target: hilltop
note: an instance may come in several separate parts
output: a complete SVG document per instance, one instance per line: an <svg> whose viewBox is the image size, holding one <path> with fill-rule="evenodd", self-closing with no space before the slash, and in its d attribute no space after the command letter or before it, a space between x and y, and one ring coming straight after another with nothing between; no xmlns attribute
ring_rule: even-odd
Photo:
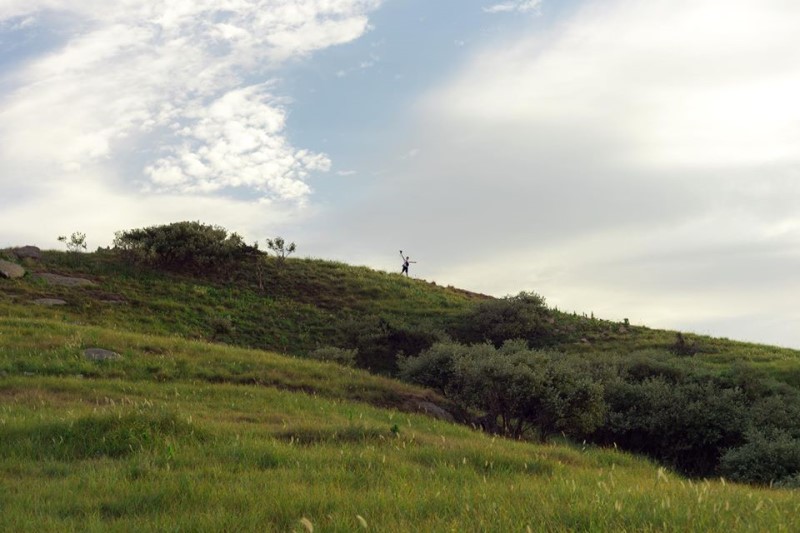
<svg viewBox="0 0 800 533"><path fill-rule="evenodd" d="M382 530L608 530L797 529L796 496L792 490L741 485L719 479L718 468L730 479L793 487L799 471L800 352L696 336L558 312L532 292L502 299L325 260L252 256L222 268L174 269L138 261L110 249L92 253L42 252L38 258L21 258L6 250L0 256L26 268L24 278L0 280L0 467L2 483L0 530L194 529L343 530L366 527ZM354 354L350 367L314 360L321 348ZM646 455L695 478L690 480L645 459L614 450L618 446ZM84 351L104 347L116 356L94 361ZM501 437L518 426L525 441L521 442ZM494 435L474 429L482 422Z"/></svg>

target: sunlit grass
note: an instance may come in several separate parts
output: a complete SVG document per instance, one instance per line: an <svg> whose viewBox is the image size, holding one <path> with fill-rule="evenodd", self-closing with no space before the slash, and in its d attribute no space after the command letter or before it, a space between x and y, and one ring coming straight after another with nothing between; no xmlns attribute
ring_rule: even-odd
<svg viewBox="0 0 800 533"><path fill-rule="evenodd" d="M800 531L800 496L793 491L735 485L721 480L689 481L648 461L612 450L559 444L541 445L506 440L415 414L415 402L426 400L448 408L447 401L428 391L352 369L270 352L222 345L226 342L298 353L327 339L336 324L360 313L372 313L398 320L444 319L468 307L478 297L389 274L327 261L289 260L279 269L271 263L263 292L249 278L208 280L141 269L98 255L48 253L37 268L91 277L99 286L66 290L31 280L4 280L0 290L0 531L415 531ZM652 362L711 373L727 371L734 362L800 386L798 352L696 336L702 352L684 359L669 352L675 333L574 317L587 341L564 344L557 349L603 360L647 354ZM82 353L88 347L108 348L123 356L119 361L89 362ZM70 300L66 308L44 308L29 301L47 295ZM233 330L214 339L213 319L230 320ZM101 302L109 296L121 297L125 304Z"/></svg>
<svg viewBox="0 0 800 533"><path fill-rule="evenodd" d="M99 380L90 383L74 378L12 378L2 385L0 411L2 508L0 529L17 531L110 530L235 530L302 531L304 518L318 531L352 531L367 526L378 531L525 531L528 526L534 531L792 531L800 527L800 498L794 492L738 486L720 481L690 482L647 462L612 450L520 443L492 437L425 417L274 389L235 385L133 383ZM64 431L95 420L97 426L118 419L117 436L128 423L134 435L145 426L147 438L124 454L62 455L55 444L28 438L39 431L58 442L54 427ZM109 437L110 433L87 435L88 444ZM162 419L180 421L180 429L154 422Z"/></svg>

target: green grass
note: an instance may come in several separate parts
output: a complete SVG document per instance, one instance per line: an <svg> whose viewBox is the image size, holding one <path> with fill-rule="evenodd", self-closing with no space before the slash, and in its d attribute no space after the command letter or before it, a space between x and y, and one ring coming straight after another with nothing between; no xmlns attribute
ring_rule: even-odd
<svg viewBox="0 0 800 533"><path fill-rule="evenodd" d="M0 318L0 376L14 375L117 379L133 382L148 381L168 384L183 381L193 383L229 383L272 387L307 392L331 398L361 401L376 405L400 408L418 401L432 401L446 406L446 401L430 391L358 370L301 358L280 356L274 353L172 337L161 337L107 329L95 326L76 326L49 320ZM101 347L123 355L122 360L94 362L83 357L83 349Z"/></svg>
<svg viewBox="0 0 800 533"><path fill-rule="evenodd" d="M335 262L299 260L268 264L263 289L246 269L210 279L155 271L126 264L108 254L67 254L48 251L41 262L26 264L30 270L88 277L98 283L95 287L59 288L32 279L0 280L0 531L359 531L662 531L800 531L800 495L795 491L684 479L646 460L613 450L556 443L543 445L506 440L417 414L421 401L451 408L446 400L429 391L357 370L276 353L302 353L320 344L333 344L342 325L372 315L403 324L442 324L480 300L481 296ZM572 328L579 341L563 343L560 350L602 360L644 354L677 372L684 367L716 374L739 364L800 387L799 352L695 336L702 351L686 359L669 352L676 333L558 314L558 327ZM88 347L108 348L122 355L121 360L92 362L81 354ZM64 298L70 305L58 308L37 307L29 301L43 297Z"/></svg>
<svg viewBox="0 0 800 533"><path fill-rule="evenodd" d="M379 317L401 324L425 321L441 324L483 297L455 289L439 287L422 281L329 261L288 259L281 266L272 258L265 263L262 287L258 284L254 268L247 265L208 277L165 272L126 263L108 251L89 254L44 252L41 261L28 261L25 266L32 272L48 272L88 278L96 282L97 286L76 288L58 287L30 277L0 282L0 316L46 318L161 335L174 335L296 354L339 341L343 324L357 325L367 317ZM51 308L34 305L32 301L41 298L61 298L69 305Z"/></svg>
<svg viewBox="0 0 800 533"><path fill-rule="evenodd" d="M371 530L386 531L554 531L792 531L800 527L800 501L794 492L746 487L715 481L692 483L636 458L612 450L582 449L560 445L543 446L497 439L464 428L415 415L270 388L224 384L125 382L121 380L13 377L0 386L0 489L0 529L12 531L251 530L274 531L304 531L303 518L320 531L354 531L362 527L359 515Z"/></svg>

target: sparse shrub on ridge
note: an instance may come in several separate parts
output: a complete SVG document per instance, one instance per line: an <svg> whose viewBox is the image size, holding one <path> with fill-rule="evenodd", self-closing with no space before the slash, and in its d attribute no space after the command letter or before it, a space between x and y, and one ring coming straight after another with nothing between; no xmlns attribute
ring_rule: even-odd
<svg viewBox="0 0 800 533"><path fill-rule="evenodd" d="M60 242L64 243L66 247L69 252L77 252L86 251L87 249L86 237L85 233L79 232L73 232L69 239L65 236L59 236L57 240Z"/></svg>
<svg viewBox="0 0 800 533"><path fill-rule="evenodd" d="M283 262L287 257L296 251L296 244L292 242L287 245L285 241L282 237L278 236L273 239L267 239L267 246L276 256L279 262Z"/></svg>

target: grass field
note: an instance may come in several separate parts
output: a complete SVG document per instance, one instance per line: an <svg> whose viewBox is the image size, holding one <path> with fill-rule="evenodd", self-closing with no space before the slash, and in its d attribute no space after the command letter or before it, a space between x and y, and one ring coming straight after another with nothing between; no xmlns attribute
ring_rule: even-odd
<svg viewBox="0 0 800 533"><path fill-rule="evenodd" d="M3 348L0 360L0 531L129 531L133 530L276 531L488 531L793 531L800 528L800 499L795 492L735 485L720 480L695 482L680 478L647 461L609 449L582 448L560 444L539 445L494 438L465 427L402 411L405 398L437 399L431 393L360 371L252 350L47 321L1 319L0 332ZM122 353L122 360L91 362L82 357L82 349L99 345Z"/></svg>
<svg viewBox="0 0 800 533"><path fill-rule="evenodd" d="M338 327L371 316L402 324L442 323L486 297L367 269L317 260L288 260L281 268L274 262L260 287L247 271L209 278L161 272L122 263L107 254L46 253L41 261L27 263L28 270L86 277L96 283L88 287L59 287L36 279L0 280L0 531L725 531L800 531L800 496L796 491L683 478L650 461L617 451L556 441L546 445L502 439L419 413L425 404L451 409L449 401L430 391L358 370L304 359L307 350L336 338ZM798 352L694 336L702 351L692 358L680 359L668 351L676 333L563 314L559 319L578 330L584 339L559 346L560 350L599 359L657 354L665 365L688 365L714 374L738 363L800 387ZM120 360L90 361L82 352L94 346L120 353ZM43 307L31 302L43 297L66 299L67 306Z"/></svg>

